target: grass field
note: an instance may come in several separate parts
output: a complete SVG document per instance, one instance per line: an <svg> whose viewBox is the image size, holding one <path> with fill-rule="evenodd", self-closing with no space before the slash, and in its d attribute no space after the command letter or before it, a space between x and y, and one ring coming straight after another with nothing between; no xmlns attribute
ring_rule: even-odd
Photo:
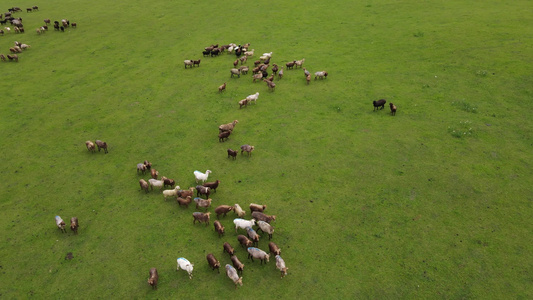
<svg viewBox="0 0 533 300"><path fill-rule="evenodd" d="M0 35L0 53L8 54L15 40L32 46L19 55L19 62L1 62L0 150L5 164L0 193L0 299L48 298L108 299L196 297L200 298L367 299L529 299L533 298L532 200L532 120L528 106L532 104L533 26L530 1L356 1L269 1L216 3L203 1L49 1L42 3L19 1L0 8L39 6L39 11L15 13L22 18L26 33ZM222 180L209 211L221 204L267 204L266 213L277 216L273 241L280 246L289 274L281 280L273 258L265 265L248 260L233 231L233 213L221 219L227 234L219 239L212 226L192 225L193 206L181 208L155 191L146 194L139 190L138 180L150 176L136 174L135 164L149 159L161 174L174 179L183 189L195 185L193 170L212 170L209 180ZM302 69L288 70L271 93L264 83L252 83L251 75L229 78L235 56L201 57L203 48L212 44L250 43L256 54L246 65L251 65L264 52L273 52L272 62L284 67L286 62L305 58L304 66L312 72L327 70L329 77L306 84ZM225 241L231 242L244 265L243 286L236 289L229 278L208 268L205 255L212 252L224 265L231 262L221 247ZM35 31L44 19L77 21L78 28L38 35ZM67 221L74 215L80 219L79 235L61 233L54 224L55 214ZM252 157L240 156L234 162L226 158L226 148L238 149L243 143L256 146ZM227 142L219 143L217 126L235 120L240 120ZM110 153L88 153L83 142L98 139L107 141ZM397 116L391 116L388 107L374 113L371 101L384 98L398 106ZM193 280L175 269L178 256L194 262ZM147 283L149 268L159 268L159 289L154 292ZM239 110L238 101L260 91L258 103ZM183 60L202 58L201 67L184 69ZM262 237L258 247L268 251L268 238ZM220 95L216 88L226 81L228 90ZM64 259L70 251L74 259Z"/></svg>

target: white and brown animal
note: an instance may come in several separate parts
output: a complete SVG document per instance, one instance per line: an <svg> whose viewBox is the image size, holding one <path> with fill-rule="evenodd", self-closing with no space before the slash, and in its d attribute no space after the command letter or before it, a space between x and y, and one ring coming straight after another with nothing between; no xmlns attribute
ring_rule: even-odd
<svg viewBox="0 0 533 300"><path fill-rule="evenodd" d="M196 202L196 208L202 207L206 208L206 212L211 205L212 201L212 199L205 199L197 197L195 199L194 197L194 202Z"/></svg>
<svg viewBox="0 0 533 300"><path fill-rule="evenodd" d="M143 179L140 179L139 182L141 190L145 190L145 191L147 194L149 190L149 186L150 186L148 182Z"/></svg>
<svg viewBox="0 0 533 300"><path fill-rule="evenodd" d="M328 75L328 72L324 71L317 71L319 72L315 72L315 81L317 78L322 79L326 79Z"/></svg>
<svg viewBox="0 0 533 300"><path fill-rule="evenodd" d="M280 255L276 255L275 257L276 261L276 266L281 272L281 278L282 278L287 275L287 271L288 269L285 264L284 260L282 259Z"/></svg>
<svg viewBox="0 0 533 300"><path fill-rule="evenodd" d="M85 142L87 150L90 152L94 152L96 151L95 146L95 144L91 141L87 141Z"/></svg>
<svg viewBox="0 0 533 300"><path fill-rule="evenodd" d="M234 204L234 212L241 218L247 213L241 208L239 204Z"/></svg>
<svg viewBox="0 0 533 300"><path fill-rule="evenodd" d="M157 289L158 277L158 273L156 268L151 268L149 272L150 278L149 276L148 283L151 287L152 285L152 289Z"/></svg>
<svg viewBox="0 0 533 300"><path fill-rule="evenodd" d="M241 228L246 230L246 227L251 227L255 225L256 220L252 219L251 220L247 220L239 218L237 218L233 220L233 222L235 225L235 232L237 232L238 228Z"/></svg>
<svg viewBox="0 0 533 300"><path fill-rule="evenodd" d="M263 212L267 207L266 205L262 205L253 203L252 202L249 206L251 213L253 213L255 211Z"/></svg>
<svg viewBox="0 0 533 300"><path fill-rule="evenodd" d="M229 131L233 131L233 130L238 122L239 124L239 121L238 120L234 120L233 122L225 124L220 125L219 128L219 132Z"/></svg>
<svg viewBox="0 0 533 300"><path fill-rule="evenodd" d="M100 140L96 140L95 143L97 146L99 153L101 149L104 149L104 153L107 154L108 152L108 147L107 143Z"/></svg>
<svg viewBox="0 0 533 300"><path fill-rule="evenodd" d="M397 110L397 106L395 105L392 102L390 103L389 104L391 112L392 117L393 116L395 115Z"/></svg>
<svg viewBox="0 0 533 300"><path fill-rule="evenodd" d="M226 83L224 83L218 87L218 91L221 92L226 90Z"/></svg>
<svg viewBox="0 0 533 300"><path fill-rule="evenodd" d="M180 188L179 186L176 186L174 189L166 190L163 191L164 200L166 201L168 197L176 197L178 192Z"/></svg>
<svg viewBox="0 0 533 300"><path fill-rule="evenodd" d="M200 223L206 223L206 227L209 223L210 219L210 212L205 213L199 212L194 212L193 215L193 224L195 224L197 220Z"/></svg>
<svg viewBox="0 0 533 300"><path fill-rule="evenodd" d="M250 156L252 151L256 148L255 147L247 144L241 146L241 154L242 156L243 152L247 152L248 154L248 156Z"/></svg>
<svg viewBox="0 0 533 300"><path fill-rule="evenodd" d="M66 225L62 218L59 216L55 216L56 225L62 232L66 233L65 225Z"/></svg>
<svg viewBox="0 0 533 300"><path fill-rule="evenodd" d="M72 217L70 221L70 227L72 231L76 234L78 233L78 226L79 228L78 218L76 217Z"/></svg>

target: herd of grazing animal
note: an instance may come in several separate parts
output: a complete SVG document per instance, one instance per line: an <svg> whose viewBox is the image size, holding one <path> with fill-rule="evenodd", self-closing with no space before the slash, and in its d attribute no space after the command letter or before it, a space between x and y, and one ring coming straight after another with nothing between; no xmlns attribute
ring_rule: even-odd
<svg viewBox="0 0 533 300"><path fill-rule="evenodd" d="M14 14L23 10L18 7L13 7L8 9L8 12L0 14L0 25L7 25L7 21L13 26L13 33L17 34L21 34L25 33L25 29L21 17L15 18ZM24 44L18 45L16 44L19 42L15 42L15 47L12 47L9 49L12 54L5 55L0 53L0 61L4 62L8 61L19 62L19 55L16 53L22 53L22 50L30 48L32 46ZM67 19L61 19L61 26L59 21L54 21L54 28L58 31L64 32L67 27L77 28L77 23L73 22L72 23ZM37 34L42 34L46 32L50 23L50 19L44 19L44 25L40 26L36 29ZM0 36L4 36L6 33L10 35L12 27L6 26L2 29L0 29ZM26 13L39 11L38 6L26 7Z"/></svg>

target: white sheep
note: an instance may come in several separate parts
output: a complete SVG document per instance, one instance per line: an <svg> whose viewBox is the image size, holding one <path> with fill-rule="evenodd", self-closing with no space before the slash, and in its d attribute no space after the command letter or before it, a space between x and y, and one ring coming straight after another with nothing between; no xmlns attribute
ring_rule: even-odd
<svg viewBox="0 0 533 300"><path fill-rule="evenodd" d="M184 64L186 69L187 67L188 65L191 69L193 66L193 60L184 60Z"/></svg>
<svg viewBox="0 0 533 300"><path fill-rule="evenodd" d="M328 72L324 71L317 71L319 72L315 72L315 81L318 78L322 79L327 78L328 74Z"/></svg>
<svg viewBox="0 0 533 300"><path fill-rule="evenodd" d="M225 267L227 276L234 282L235 286L236 289L238 283L241 287L243 285L242 281L242 277L239 277L236 269L232 266L228 264L226 264Z"/></svg>
<svg viewBox="0 0 533 300"><path fill-rule="evenodd" d="M188 272L189 278L192 279L193 264L192 264L186 259L182 257L181 257L177 259L177 270L181 269L180 268Z"/></svg>
<svg viewBox="0 0 533 300"><path fill-rule="evenodd" d="M192 173L194 173L196 179L196 183L201 180L203 184L206 180L207 180L209 175L212 171L208 170L207 169L205 173L203 173L199 171L196 170Z"/></svg>
<svg viewBox="0 0 533 300"><path fill-rule="evenodd" d="M21 44L20 47L22 49L26 49L32 47L29 45L25 44Z"/></svg>
<svg viewBox="0 0 533 300"><path fill-rule="evenodd" d="M247 56L253 56L254 55L254 51L255 49L250 50L252 51L247 51L243 53Z"/></svg>
<svg viewBox="0 0 533 300"><path fill-rule="evenodd" d="M265 60L271 57L273 52L269 52L271 53L263 53L263 54L260 58L260 60Z"/></svg>
<svg viewBox="0 0 533 300"><path fill-rule="evenodd" d="M247 220L236 218L235 220L234 218L235 229L237 233L238 228L241 228L246 230L246 227L251 227L255 225L255 219Z"/></svg>
<svg viewBox="0 0 533 300"><path fill-rule="evenodd" d="M247 96L246 98L249 102L254 101L254 103L255 103L259 96L259 92L255 92L257 93Z"/></svg>
<svg viewBox="0 0 533 300"><path fill-rule="evenodd" d="M281 278L283 278L286 274L287 276L287 271L288 269L285 264L284 260L282 259L280 255L276 255L275 257L276 261L276 266L281 272Z"/></svg>
<svg viewBox="0 0 533 300"><path fill-rule="evenodd" d="M239 217L243 217L246 213L240 206L239 204L235 204L234 207L234 211Z"/></svg>
<svg viewBox="0 0 533 300"><path fill-rule="evenodd" d="M55 216L55 219L57 227L63 232L66 232L65 226L65 222L63 220L60 216Z"/></svg>
<svg viewBox="0 0 533 300"><path fill-rule="evenodd" d="M176 186L174 189L166 190L163 191L163 195L165 200L169 197L176 197L179 189L180 189L180 186Z"/></svg>
<svg viewBox="0 0 533 300"><path fill-rule="evenodd" d="M164 180L157 180L152 178L148 180L151 187L151 190L153 190L154 185L155 187L159 187L160 191L163 188L164 184Z"/></svg>

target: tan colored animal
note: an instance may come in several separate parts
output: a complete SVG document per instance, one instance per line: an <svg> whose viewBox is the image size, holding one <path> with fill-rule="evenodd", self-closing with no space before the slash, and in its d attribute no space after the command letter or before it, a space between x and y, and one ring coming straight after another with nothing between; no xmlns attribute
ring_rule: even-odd
<svg viewBox="0 0 533 300"><path fill-rule="evenodd" d="M151 178L156 179L157 181L159 173L156 169L155 169L151 169L150 174L151 172Z"/></svg>
<svg viewBox="0 0 533 300"><path fill-rule="evenodd" d="M281 278L282 278L287 275L287 271L288 269L285 264L284 260L282 259L280 255L276 255L275 257L276 261L276 266L281 272Z"/></svg>
<svg viewBox="0 0 533 300"><path fill-rule="evenodd" d="M219 126L219 132L230 131L232 131L235 127L238 122L239 124L239 121L237 120L235 120L231 123L223 124Z"/></svg>
<svg viewBox="0 0 533 300"><path fill-rule="evenodd" d="M155 268L151 268L149 273L150 275L149 280L148 278L148 282L152 287L152 289L157 289L158 275L157 269Z"/></svg>
<svg viewBox="0 0 533 300"><path fill-rule="evenodd" d="M197 220L200 223L206 223L206 227L209 223L210 219L210 212L204 213L198 212L194 212L193 215L193 223L194 225Z"/></svg>
<svg viewBox="0 0 533 300"><path fill-rule="evenodd" d="M141 189L141 190L145 190L146 193L148 193L149 189L150 186L148 182L143 179L140 179L139 182Z"/></svg>
<svg viewBox="0 0 533 300"><path fill-rule="evenodd" d="M253 203L252 202L249 206L251 213L253 213L255 211L263 212L267 207L266 205L261 205Z"/></svg>
<svg viewBox="0 0 533 300"><path fill-rule="evenodd" d="M390 103L389 104L391 112L391 115L394 116L396 114L397 108L392 102Z"/></svg>
<svg viewBox="0 0 533 300"><path fill-rule="evenodd" d="M88 151L93 152L97 151L96 150L95 147L95 144L91 141L86 141L85 143Z"/></svg>
<svg viewBox="0 0 533 300"><path fill-rule="evenodd" d="M240 110L243 106L247 107L247 105L248 105L250 101L247 99L243 99L239 101L239 104L240 108L239 106Z"/></svg>
<svg viewBox="0 0 533 300"><path fill-rule="evenodd" d="M188 208L188 205L192 202L191 197L192 196L187 196L186 198L178 197L177 196L177 201L179 205L180 206L184 206Z"/></svg>
<svg viewBox="0 0 533 300"><path fill-rule="evenodd" d="M59 216L55 216L56 225L62 232L66 233L65 225L66 225L62 218Z"/></svg>
<svg viewBox="0 0 533 300"><path fill-rule="evenodd" d="M79 226L78 219L77 217L73 217L72 216L71 221L70 227L72 231L76 234L78 233L78 228Z"/></svg>
<svg viewBox="0 0 533 300"><path fill-rule="evenodd" d="M187 190L179 190L177 196L180 197L185 198L189 196L192 198L194 196L194 192L195 188L193 187L191 187Z"/></svg>
<svg viewBox="0 0 533 300"><path fill-rule="evenodd" d="M218 91L220 92L225 91L226 87L226 83L223 84L218 87Z"/></svg>
<svg viewBox="0 0 533 300"><path fill-rule="evenodd" d="M222 213L225 218L226 214L234 209L234 207L227 205L219 205L219 206L215 208L215 212L217 216L217 220Z"/></svg>
<svg viewBox="0 0 533 300"><path fill-rule="evenodd" d="M243 217L246 213L240 206L239 204L235 204L234 207L234 211L239 217Z"/></svg>

